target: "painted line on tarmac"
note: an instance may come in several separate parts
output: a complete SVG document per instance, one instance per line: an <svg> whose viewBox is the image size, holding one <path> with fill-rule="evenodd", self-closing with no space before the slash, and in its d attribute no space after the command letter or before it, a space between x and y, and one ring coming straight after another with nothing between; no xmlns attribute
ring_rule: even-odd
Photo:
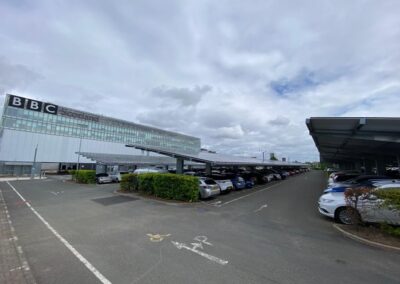
<svg viewBox="0 0 400 284"><path fill-rule="evenodd" d="M253 211L255 213L261 211L263 209L269 207L267 206L269 205L265 204L261 206L257 209Z"/></svg>
<svg viewBox="0 0 400 284"><path fill-rule="evenodd" d="M30 204L15 188L13 185L11 185L7 180L7 183L20 198L27 206L42 222L70 251L89 269L89 271L93 273L101 283L106 284L111 284L111 281L110 281L104 276L85 258L64 238L42 217Z"/></svg>
<svg viewBox="0 0 400 284"><path fill-rule="evenodd" d="M217 206L217 207L221 207L223 206L237 201L250 196L255 194L272 188L286 182L287 180L280 182L270 186L254 192L250 193L246 195L244 195L235 199L225 202Z"/></svg>

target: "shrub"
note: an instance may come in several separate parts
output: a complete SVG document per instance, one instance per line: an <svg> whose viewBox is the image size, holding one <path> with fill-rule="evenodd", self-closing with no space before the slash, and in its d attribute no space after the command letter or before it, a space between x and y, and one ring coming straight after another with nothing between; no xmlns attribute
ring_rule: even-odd
<svg viewBox="0 0 400 284"><path fill-rule="evenodd" d="M187 201L193 202L198 200L199 188L199 183L197 177L173 174L154 174L154 195L161 198L178 200Z"/></svg>
<svg viewBox="0 0 400 284"><path fill-rule="evenodd" d="M96 175L95 170L81 170L77 171L74 171L72 175L76 180L77 182L82 183L90 184L96 182Z"/></svg>
<svg viewBox="0 0 400 284"><path fill-rule="evenodd" d="M360 201L369 197L371 193L372 189L373 188L365 187L355 187L353 188L347 188L344 193L346 203L348 206L348 213L351 214L351 215L353 222L357 223L361 223L361 219L358 213L358 209L360 205ZM357 209L357 210L351 209L353 208Z"/></svg>
<svg viewBox="0 0 400 284"><path fill-rule="evenodd" d="M134 174L125 174L121 176L120 189L123 191L137 191L138 189L138 175Z"/></svg>
<svg viewBox="0 0 400 284"><path fill-rule="evenodd" d="M376 190L374 193L378 198L383 200L383 202L380 206L387 207L392 207L395 209L400 210L400 190L398 189L392 188L394 189L387 188L389 189L380 190Z"/></svg>
<svg viewBox="0 0 400 284"><path fill-rule="evenodd" d="M385 223L384 223L380 225L380 228L387 233L396 237L399 237L400 239L400 227L393 226Z"/></svg>
<svg viewBox="0 0 400 284"><path fill-rule="evenodd" d="M154 177L158 174L152 173L146 173L138 175L138 190L141 192L148 194L154 194Z"/></svg>
<svg viewBox="0 0 400 284"><path fill-rule="evenodd" d="M124 191L137 191L156 196L161 198L194 202L198 200L199 189L198 178L190 176L182 175L158 173L146 173L138 175L134 174L123 175L120 185L120 189Z"/></svg>

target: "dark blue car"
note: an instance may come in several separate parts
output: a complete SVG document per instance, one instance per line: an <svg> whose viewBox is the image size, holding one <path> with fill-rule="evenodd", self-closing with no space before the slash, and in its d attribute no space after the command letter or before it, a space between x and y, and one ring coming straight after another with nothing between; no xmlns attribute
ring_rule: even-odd
<svg viewBox="0 0 400 284"><path fill-rule="evenodd" d="M233 185L235 189L242 189L246 188L246 184L245 180L241 177L239 176L235 176L235 177L231 179Z"/></svg>
<svg viewBox="0 0 400 284"><path fill-rule="evenodd" d="M337 186L334 186L330 188L325 189L323 193L336 192L344 192L347 188L360 187L374 187L375 182L376 183L383 183L381 184L393 182L392 181L389 177L385 176L380 176L367 175L363 176L360 176L356 178L343 183L337 184Z"/></svg>
<svg viewBox="0 0 400 284"><path fill-rule="evenodd" d="M245 186L246 188L250 188L254 187L255 184L253 180L249 179L250 180L245 180Z"/></svg>

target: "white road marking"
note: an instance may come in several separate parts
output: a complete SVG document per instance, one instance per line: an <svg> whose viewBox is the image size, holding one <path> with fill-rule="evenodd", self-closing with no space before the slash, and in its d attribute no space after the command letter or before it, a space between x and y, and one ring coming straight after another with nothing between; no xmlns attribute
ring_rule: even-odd
<svg viewBox="0 0 400 284"><path fill-rule="evenodd" d="M19 266L21 267L17 267L9 270L11 272L18 270L20 270L24 268L25 267Z"/></svg>
<svg viewBox="0 0 400 284"><path fill-rule="evenodd" d="M192 243L190 244L194 247L191 247L196 250L197 248L204 249L202 244L200 243Z"/></svg>
<svg viewBox="0 0 400 284"><path fill-rule="evenodd" d="M263 205L258 208L259 209L254 210L254 213L261 211L263 209L268 207L268 205L266 204Z"/></svg>
<svg viewBox="0 0 400 284"><path fill-rule="evenodd" d="M187 246L185 243L182 243L171 241L172 244L179 249L181 249L183 248L187 250L197 254L222 265L224 265L228 264L228 261L219 258L203 252L196 249L197 248L196 246L192 247Z"/></svg>
<svg viewBox="0 0 400 284"><path fill-rule="evenodd" d="M57 196L65 191L57 192L50 191L50 193L51 193L56 196Z"/></svg>
<svg viewBox="0 0 400 284"><path fill-rule="evenodd" d="M6 213L8 224L9 222L9 229L10 227L12 237L8 239L11 243L12 241L14 245L17 249L22 266L9 270L11 272L15 271L16 270L24 269L24 270L29 272L30 268L26 260L22 247L18 245L18 238L15 234L15 230L12 224L11 217L8 210L7 205L5 202L1 188L0 190L0 201L3 203L4 211Z"/></svg>
<svg viewBox="0 0 400 284"><path fill-rule="evenodd" d="M248 194L226 202L219 205L218 206L218 207L222 207L223 206L231 203L242 199L255 194L272 188L276 186L280 185L285 182L288 180L286 180L279 183L277 183L273 185L262 189Z"/></svg>
<svg viewBox="0 0 400 284"><path fill-rule="evenodd" d="M74 256L78 258L100 281L101 283L106 284L111 284L111 282L97 270L88 260L84 257L65 239L39 214L14 187L7 180L7 183L13 190L21 199L27 206L42 222L67 248L72 252Z"/></svg>
<svg viewBox="0 0 400 284"><path fill-rule="evenodd" d="M193 239L199 242L203 243L210 246L213 246L212 243L206 241L209 239L205 236L197 236Z"/></svg>

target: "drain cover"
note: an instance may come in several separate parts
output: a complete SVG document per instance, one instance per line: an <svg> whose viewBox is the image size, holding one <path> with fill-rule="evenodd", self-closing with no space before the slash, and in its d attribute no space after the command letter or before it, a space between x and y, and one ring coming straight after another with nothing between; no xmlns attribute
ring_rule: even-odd
<svg viewBox="0 0 400 284"><path fill-rule="evenodd" d="M113 197L108 197L102 198L92 199L92 201L96 202L105 206L107 206L121 203L133 201L137 200L138 198L131 197L125 196L111 196Z"/></svg>

